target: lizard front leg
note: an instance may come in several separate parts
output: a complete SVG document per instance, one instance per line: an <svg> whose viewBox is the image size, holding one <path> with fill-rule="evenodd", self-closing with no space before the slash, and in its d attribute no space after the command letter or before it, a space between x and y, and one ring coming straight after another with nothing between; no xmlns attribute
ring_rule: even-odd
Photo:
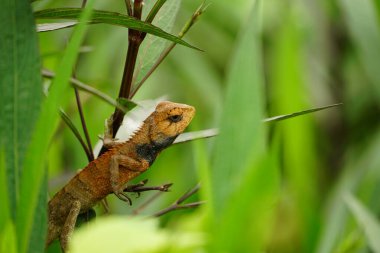
<svg viewBox="0 0 380 253"><path fill-rule="evenodd" d="M64 225L61 231L60 238L60 242L63 252L66 252L68 247L68 243L71 238L72 234L74 230L77 218L80 212L81 206L81 202L77 200L73 202L73 203Z"/></svg>
<svg viewBox="0 0 380 253"><path fill-rule="evenodd" d="M140 161L132 158L125 155L117 154L119 155L113 155L110 160L110 180L112 189L115 195L120 199L124 201L129 203L130 205L132 204L131 200L123 190L125 189L124 185L119 179L119 166L121 165L127 169L128 170L135 172L142 172L148 169L149 165L149 163L145 160Z"/></svg>
<svg viewBox="0 0 380 253"><path fill-rule="evenodd" d="M99 137L100 138L102 139L104 147L105 147L108 149L112 148L116 145L121 143L116 141L118 140L113 138L113 134L112 127L113 117L111 116L110 118L105 120L105 130L103 138Z"/></svg>

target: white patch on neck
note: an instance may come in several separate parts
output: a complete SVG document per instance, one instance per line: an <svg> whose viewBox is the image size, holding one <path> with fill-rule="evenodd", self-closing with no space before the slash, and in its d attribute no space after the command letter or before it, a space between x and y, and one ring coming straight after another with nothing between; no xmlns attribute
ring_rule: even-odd
<svg viewBox="0 0 380 253"><path fill-rule="evenodd" d="M122 124L119 129L116 135L117 142L124 142L128 140L142 125L143 121L154 111L158 103L162 101L167 100L165 95L156 99L152 100L145 100L136 102L137 106L126 114L124 117ZM103 144L102 140L99 140L94 147L94 151L95 157L97 157Z"/></svg>

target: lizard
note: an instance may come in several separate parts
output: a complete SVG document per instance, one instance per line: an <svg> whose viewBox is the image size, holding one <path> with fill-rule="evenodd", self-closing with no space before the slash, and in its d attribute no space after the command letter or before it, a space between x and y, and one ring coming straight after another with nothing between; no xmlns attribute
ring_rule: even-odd
<svg viewBox="0 0 380 253"><path fill-rule="evenodd" d="M139 129L126 142L117 142L112 139L112 134L106 132L103 141L108 150L91 162L83 169L79 172L59 191L54 196L48 203L48 230L46 246L52 243L55 239L59 239L62 249L66 252L68 243L73 232L78 215L86 212L108 195L113 193L120 199L124 201L130 202L129 198L123 190L128 182L148 169L152 164L160 152L171 145L178 135L182 133L191 121L195 113L195 108L191 106L167 101L159 103L156 107L154 112L147 117Z"/></svg>

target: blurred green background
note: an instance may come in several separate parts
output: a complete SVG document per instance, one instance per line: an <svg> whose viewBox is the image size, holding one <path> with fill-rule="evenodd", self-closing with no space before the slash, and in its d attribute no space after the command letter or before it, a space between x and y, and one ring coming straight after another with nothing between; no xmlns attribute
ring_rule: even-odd
<svg viewBox="0 0 380 253"><path fill-rule="evenodd" d="M200 236L202 240L187 238L189 247L173 248L171 252L379 252L380 227L376 226L380 211L379 195L380 191L380 21L380 2L376 0L294 0L236 1L214 0L184 39L205 52L200 52L178 45L133 98L137 101L166 96L169 100L194 105L198 111L196 117L188 130L200 130L219 126L223 132L220 137L195 141L174 146L163 152L149 170L134 181L149 179L149 186L170 182L174 184L169 193L163 194L141 212L147 216L169 205L198 182L202 182L201 192L189 201L206 200L206 204L200 208L175 211L160 217L160 229L173 234L162 240L174 241L187 233ZM120 86L127 47L128 30L124 28L100 24L89 26L78 59L75 72L78 79L116 98ZM49 190L50 197L65 184L73 173L87 164L85 153L67 126L62 121L50 144L47 159ZM56 72L73 28L38 34L39 46L43 66ZM96 143L103 130L104 121L114 111L113 107L86 93L81 93L85 115L92 143ZM335 103L344 103L339 107L279 122L261 124L260 119ZM132 198L134 204L131 208L113 196L108 196L111 214L129 214L155 193L145 193L139 198ZM201 2L182 0L172 32L175 35ZM33 3L33 10L61 7L79 7L79 2L42 0ZM95 1L95 8L125 13L124 2L119 0ZM79 128L80 122L72 92L69 105L65 109ZM136 233L142 237L154 228L137 226ZM149 249L140 252L170 252L167 248L162 251ZM98 214L104 210L99 206ZM60 250L56 246L51 252Z"/></svg>

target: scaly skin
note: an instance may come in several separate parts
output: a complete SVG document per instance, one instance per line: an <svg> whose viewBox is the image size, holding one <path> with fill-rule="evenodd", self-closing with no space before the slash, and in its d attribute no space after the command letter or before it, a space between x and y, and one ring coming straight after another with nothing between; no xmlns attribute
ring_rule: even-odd
<svg viewBox="0 0 380 253"><path fill-rule="evenodd" d="M49 245L54 239L60 238L62 249L67 250L67 242L73 229L78 214L86 212L92 207L109 194L114 193L123 200L123 190L127 182L139 175L143 172L147 170L161 151L172 144L176 137L184 131L192 119L195 113L194 107L186 105L169 102L162 102L157 105L156 109L143 123L140 129L127 141L123 143L113 144L110 149L95 160L91 162L64 186L49 202L48 207L48 235L46 244Z"/></svg>

